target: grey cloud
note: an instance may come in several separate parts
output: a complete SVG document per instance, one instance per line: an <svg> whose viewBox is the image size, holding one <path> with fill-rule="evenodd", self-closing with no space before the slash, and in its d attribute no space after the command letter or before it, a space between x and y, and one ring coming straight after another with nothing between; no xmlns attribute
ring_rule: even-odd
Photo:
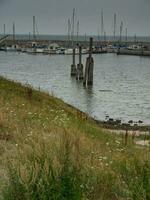
<svg viewBox="0 0 150 200"><path fill-rule="evenodd" d="M72 9L75 7L77 11L77 19L80 20L80 33L83 34L86 32L88 34L97 34L98 26L100 29L100 13L103 8L104 15L104 23L107 34L112 34L113 30L112 29L113 20L113 16L116 11L117 15L117 31L119 34L119 26L122 20L124 23L124 30L127 26L130 34L132 35L136 33L138 35L150 35L150 23L149 25L150 17L150 4L149 0L92 0L94 1L88 0L0 0L0 26L1 28L3 23L7 23L7 30L11 32L12 26L12 21L16 21L16 31L19 33L27 33L32 31L32 16L35 15L37 20L40 33L51 34L55 33L60 34L67 34L67 22L68 18L72 16Z"/></svg>

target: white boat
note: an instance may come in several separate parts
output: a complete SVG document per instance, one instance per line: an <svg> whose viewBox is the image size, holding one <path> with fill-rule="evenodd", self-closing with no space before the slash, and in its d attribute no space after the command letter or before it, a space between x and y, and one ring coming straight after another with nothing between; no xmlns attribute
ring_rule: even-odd
<svg viewBox="0 0 150 200"><path fill-rule="evenodd" d="M69 49L65 49L64 54L67 55L72 55L73 53L73 49L71 48L67 48Z"/></svg>
<svg viewBox="0 0 150 200"><path fill-rule="evenodd" d="M82 49L82 54L87 54L89 52L88 49Z"/></svg>
<svg viewBox="0 0 150 200"><path fill-rule="evenodd" d="M28 53L36 53L36 49L34 48L27 48L26 51Z"/></svg>
<svg viewBox="0 0 150 200"><path fill-rule="evenodd" d="M13 47L6 47L6 51L11 52L16 52L18 50L16 48L12 46Z"/></svg>
<svg viewBox="0 0 150 200"><path fill-rule="evenodd" d="M27 52L27 48L21 48L21 52L23 53Z"/></svg>
<svg viewBox="0 0 150 200"><path fill-rule="evenodd" d="M43 53L46 54L56 54L56 50L54 50L47 48L48 49L43 49Z"/></svg>
<svg viewBox="0 0 150 200"><path fill-rule="evenodd" d="M71 48L67 49L65 49L64 54L68 55L72 55L73 53L73 49ZM87 54L88 52L88 50L86 49L82 49L82 54ZM75 50L75 54L79 54L79 49L77 47Z"/></svg>
<svg viewBox="0 0 150 200"><path fill-rule="evenodd" d="M56 50L56 54L65 54L65 48L60 48Z"/></svg>
<svg viewBox="0 0 150 200"><path fill-rule="evenodd" d="M0 47L0 51L6 51L6 47Z"/></svg>
<svg viewBox="0 0 150 200"><path fill-rule="evenodd" d="M129 45L127 49L130 50L140 50L141 48L141 46L137 45L130 45L130 47Z"/></svg>
<svg viewBox="0 0 150 200"><path fill-rule="evenodd" d="M35 51L35 53L44 53L44 49L42 48L36 48Z"/></svg>

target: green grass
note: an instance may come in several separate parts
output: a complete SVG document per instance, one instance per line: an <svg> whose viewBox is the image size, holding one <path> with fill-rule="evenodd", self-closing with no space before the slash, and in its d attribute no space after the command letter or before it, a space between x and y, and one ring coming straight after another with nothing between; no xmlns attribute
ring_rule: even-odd
<svg viewBox="0 0 150 200"><path fill-rule="evenodd" d="M0 199L9 200L22 200L26 199L31 200L116 200L124 200L128 199L133 200L150 200L150 152L148 147L141 148L133 144L132 137L128 136L128 145L125 146L123 137L111 133L101 128L91 119L76 109L66 104L61 100L42 92L35 90L29 86L22 86L21 84L10 81L0 77L0 183Z"/></svg>

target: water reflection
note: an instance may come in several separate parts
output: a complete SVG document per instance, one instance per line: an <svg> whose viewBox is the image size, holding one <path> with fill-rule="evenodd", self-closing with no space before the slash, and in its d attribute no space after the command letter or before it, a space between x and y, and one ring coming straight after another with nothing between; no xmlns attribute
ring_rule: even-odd
<svg viewBox="0 0 150 200"><path fill-rule="evenodd" d="M85 102L86 107L86 111L89 115L94 117L93 108L94 99L93 86L83 86L84 90Z"/></svg>

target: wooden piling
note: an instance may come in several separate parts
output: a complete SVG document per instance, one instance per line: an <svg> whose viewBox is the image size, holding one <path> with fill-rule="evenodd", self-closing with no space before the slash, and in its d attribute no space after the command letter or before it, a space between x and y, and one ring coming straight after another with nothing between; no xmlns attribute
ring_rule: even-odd
<svg viewBox="0 0 150 200"><path fill-rule="evenodd" d="M93 38L90 38L89 54L89 57L87 57L85 69L84 82L82 83L86 86L89 85L93 85L93 72L94 64L94 60L92 56L92 50L93 42Z"/></svg>
<svg viewBox="0 0 150 200"><path fill-rule="evenodd" d="M79 64L77 66L77 70L76 79L79 80L83 79L83 70L82 57L82 48L83 47L79 46Z"/></svg>
<svg viewBox="0 0 150 200"><path fill-rule="evenodd" d="M71 76L76 76L77 72L75 61L75 48L73 48L73 52L72 57L73 61L71 67Z"/></svg>

